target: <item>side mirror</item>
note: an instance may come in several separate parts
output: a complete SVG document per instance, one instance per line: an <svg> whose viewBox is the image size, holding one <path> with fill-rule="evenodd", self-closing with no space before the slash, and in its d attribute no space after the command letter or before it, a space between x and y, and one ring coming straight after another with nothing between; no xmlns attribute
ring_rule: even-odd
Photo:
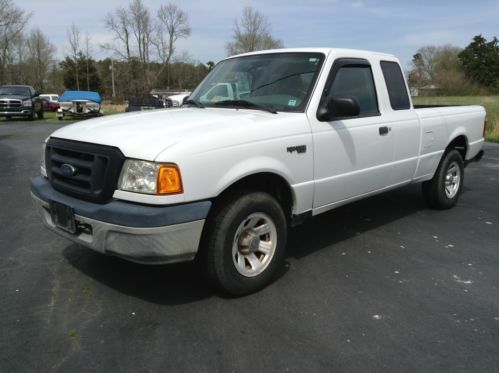
<svg viewBox="0 0 499 373"><path fill-rule="evenodd" d="M349 96L333 96L328 98L324 104L320 106L317 115L318 121L330 121L338 119L343 118L355 117L359 115L360 111L360 106L358 101L355 97Z"/></svg>

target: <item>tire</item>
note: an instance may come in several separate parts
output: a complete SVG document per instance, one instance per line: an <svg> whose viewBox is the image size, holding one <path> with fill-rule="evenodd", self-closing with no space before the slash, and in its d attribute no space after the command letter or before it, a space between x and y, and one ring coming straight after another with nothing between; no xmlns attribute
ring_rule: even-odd
<svg viewBox="0 0 499 373"><path fill-rule="evenodd" d="M460 153L456 150L453 149L446 152L443 156L433 178L430 180L423 183L422 186L423 195L430 207L437 209L448 209L453 207L457 202L463 186L464 178L464 162Z"/></svg>
<svg viewBox="0 0 499 373"><path fill-rule="evenodd" d="M231 295L243 295L256 292L271 282L276 271L280 266L284 257L287 234L287 225L285 216L281 207L275 198L265 192L249 192L224 201L224 205L216 211L207 223L208 232L204 241L206 246L204 258L208 280L218 288Z"/></svg>
<svg viewBox="0 0 499 373"><path fill-rule="evenodd" d="M38 112L37 115L37 119L44 119L44 111L42 110Z"/></svg>
<svg viewBox="0 0 499 373"><path fill-rule="evenodd" d="M29 122L30 121L33 121L35 117L35 112L33 111L31 111L28 117Z"/></svg>

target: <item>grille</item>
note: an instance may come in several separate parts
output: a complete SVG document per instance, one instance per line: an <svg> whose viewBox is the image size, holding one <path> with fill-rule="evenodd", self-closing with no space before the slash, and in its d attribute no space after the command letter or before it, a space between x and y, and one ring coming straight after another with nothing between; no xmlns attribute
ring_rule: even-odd
<svg viewBox="0 0 499 373"><path fill-rule="evenodd" d="M18 108L21 107L21 101L19 100L0 100L0 109L14 108Z"/></svg>
<svg viewBox="0 0 499 373"><path fill-rule="evenodd" d="M47 175L54 189L66 194L82 199L98 203L106 203L111 199L117 184L122 165L125 158L118 148L81 142L52 138L47 142L45 155Z"/></svg>

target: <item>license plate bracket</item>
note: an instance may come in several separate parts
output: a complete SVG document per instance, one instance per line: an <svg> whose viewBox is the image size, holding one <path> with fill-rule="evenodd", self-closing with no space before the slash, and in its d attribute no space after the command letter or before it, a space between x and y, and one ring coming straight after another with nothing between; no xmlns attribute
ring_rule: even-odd
<svg viewBox="0 0 499 373"><path fill-rule="evenodd" d="M74 234L76 233L76 225L74 215L74 209L70 206L54 201L50 201L50 211L53 223L55 224L55 226L69 233Z"/></svg>

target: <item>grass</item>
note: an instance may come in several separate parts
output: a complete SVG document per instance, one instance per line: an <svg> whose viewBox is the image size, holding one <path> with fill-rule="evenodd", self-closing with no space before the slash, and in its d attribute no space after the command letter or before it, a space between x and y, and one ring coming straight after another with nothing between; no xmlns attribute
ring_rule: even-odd
<svg viewBox="0 0 499 373"><path fill-rule="evenodd" d="M101 107L104 113L104 115L110 115L122 113L125 113L125 110L127 106L126 104L120 104L122 105L114 104L102 104Z"/></svg>
<svg viewBox="0 0 499 373"><path fill-rule="evenodd" d="M499 142L499 96L444 96L440 97L414 97L413 101L415 105L425 105L423 104L432 105L446 105L444 104L453 105L480 105L485 107L487 114L487 124L486 141L495 142Z"/></svg>

